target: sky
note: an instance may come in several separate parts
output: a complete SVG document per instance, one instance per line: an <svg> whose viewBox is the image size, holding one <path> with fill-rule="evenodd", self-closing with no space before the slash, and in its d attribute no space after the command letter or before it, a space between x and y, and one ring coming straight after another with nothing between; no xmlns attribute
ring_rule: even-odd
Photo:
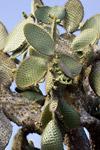
<svg viewBox="0 0 100 150"><path fill-rule="evenodd" d="M31 1L33 0L0 0L0 20L6 27L8 31L8 32L12 32L11 31L16 25L18 23L23 19L22 13L23 11L29 15L31 12ZM84 7L84 17L83 21L84 21L94 15L100 13L100 0L81 0L82 3ZM43 0L44 4L50 6L58 5L60 6L64 6L64 4L65 4L67 0ZM30 134L28 137L28 139L34 139L34 142L35 146L40 148L40 140L41 140L40 136L39 136L35 134ZM11 148L12 140L14 136L17 131L18 127L13 123L12 122L13 126L13 132L10 142L11 143L7 146L6 150L11 150ZM61 27L60 29L60 33L64 33L65 31L64 29L63 31ZM43 86L41 86L41 87L43 91L44 92L45 92Z"/></svg>

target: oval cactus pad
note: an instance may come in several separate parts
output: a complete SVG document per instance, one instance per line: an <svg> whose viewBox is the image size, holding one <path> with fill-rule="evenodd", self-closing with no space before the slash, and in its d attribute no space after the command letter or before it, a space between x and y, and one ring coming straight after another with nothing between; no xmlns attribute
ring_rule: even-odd
<svg viewBox="0 0 100 150"><path fill-rule="evenodd" d="M47 32L41 27L38 25L29 23L25 25L24 29L24 33L27 40L33 48L34 48L41 53L43 53L45 55L52 55L54 54L55 46L54 42L49 33Z"/></svg>
<svg viewBox="0 0 100 150"><path fill-rule="evenodd" d="M100 60L97 61L93 64L92 69L89 76L89 82L91 87L95 93L99 96L100 96Z"/></svg>
<svg viewBox="0 0 100 150"><path fill-rule="evenodd" d="M81 29L82 31L86 29L91 28L96 29L94 30L98 31L99 35L100 38L100 14L98 14L92 17L88 20L86 22Z"/></svg>
<svg viewBox="0 0 100 150"><path fill-rule="evenodd" d="M48 7L49 6L45 6L41 7L38 7L35 13L36 16L38 20L42 21L43 22L49 24L47 23L52 23L52 19L48 16L51 15L52 17L56 17L54 16L58 17L56 18L62 20L65 16L65 8L60 6Z"/></svg>
<svg viewBox="0 0 100 150"><path fill-rule="evenodd" d="M83 31L76 37L75 37L71 45L71 48L76 51L81 51L85 48L86 48L91 44L92 45L97 44L97 43L99 39L99 35L97 31L93 29L87 29Z"/></svg>
<svg viewBox="0 0 100 150"><path fill-rule="evenodd" d="M83 11L83 7L80 1L81 0L67 0L69 1L65 4L66 12L66 13L63 23L64 28L68 31L67 32L73 33L72 32L76 31L79 25L79 24L81 21L83 17L84 12Z"/></svg>
<svg viewBox="0 0 100 150"><path fill-rule="evenodd" d="M47 125L43 132L41 142L41 150L63 150L63 142L61 133L57 125L54 121L55 120L51 120Z"/></svg>
<svg viewBox="0 0 100 150"><path fill-rule="evenodd" d="M18 87L22 89L29 88L29 86L31 86L38 83L43 77L45 75L47 68L46 61L42 58L32 56L30 57L29 57L22 62L18 68L17 72L16 73L15 81Z"/></svg>

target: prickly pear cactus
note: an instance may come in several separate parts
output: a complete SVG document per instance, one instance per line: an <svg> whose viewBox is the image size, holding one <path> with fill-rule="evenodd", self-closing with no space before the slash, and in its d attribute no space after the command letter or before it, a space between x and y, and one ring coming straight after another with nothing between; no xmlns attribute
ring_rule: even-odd
<svg viewBox="0 0 100 150"><path fill-rule="evenodd" d="M44 131L43 132L41 142L41 150L48 150L46 149L50 150L51 149L56 150L60 149L58 150L63 150L63 143L61 142L63 142L61 133L57 125L54 121L55 120L51 120L47 125Z"/></svg>
<svg viewBox="0 0 100 150"><path fill-rule="evenodd" d="M23 128L15 135L12 146L12 150L38 150L31 141L27 142L27 135L30 133L35 133L42 135L41 140L41 150L64 150L63 146L65 133L67 137L65 139L67 142L66 146L72 150L77 150L78 141L76 137L82 137L81 133L77 132L80 126L85 127L91 132L98 127L100 127L100 47L98 44L100 36L100 13L92 17L87 21L85 23L81 22L84 16L84 8L80 0L68 0L64 6L58 6L50 7L43 4L42 0L34 0L32 3L32 15L27 16L27 14L23 13L24 19L18 23L11 33L8 33L4 25L0 21L0 112L3 113L4 119L0 113L0 150L4 150L9 141L11 134L11 126L7 118ZM10 91L13 80L15 84L14 92ZM60 35L59 26L62 26L65 32ZM100 128L92 132L94 133L91 137L96 133L100 134ZM79 146L84 150L90 145L86 143L85 146ZM92 150L100 150L95 146L94 144ZM45 86L45 91L41 90L42 85ZM90 143L98 143L94 141ZM75 33L79 30L79 33ZM17 57L21 55L21 58ZM71 142L72 146L69 146ZM9 130L7 127L8 124ZM100 137L99 142L100 144Z"/></svg>

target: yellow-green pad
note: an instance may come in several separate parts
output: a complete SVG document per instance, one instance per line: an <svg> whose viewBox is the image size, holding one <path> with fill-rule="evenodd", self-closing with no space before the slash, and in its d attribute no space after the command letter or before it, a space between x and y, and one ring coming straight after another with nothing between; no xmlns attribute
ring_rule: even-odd
<svg viewBox="0 0 100 150"><path fill-rule="evenodd" d="M17 49L22 45L23 45L23 44L25 40L25 38L23 30L24 25L28 23L33 23L34 22L32 17L30 16L26 19L24 19L19 23L17 25L11 32L8 37L7 40L4 50L4 52L8 52L13 51Z"/></svg>
<svg viewBox="0 0 100 150"><path fill-rule="evenodd" d="M57 125L54 121L55 120L51 120L47 125L43 132L41 142L41 150L64 150L63 147L63 142L61 133Z"/></svg>
<svg viewBox="0 0 100 150"><path fill-rule="evenodd" d="M64 123L66 127L70 128L74 128L80 125L80 118L78 113L69 105L65 102L66 101L61 100L59 105L58 112L57 112L59 116L59 118L60 116L63 123Z"/></svg>
<svg viewBox="0 0 100 150"><path fill-rule="evenodd" d="M65 3L66 13L63 23L64 28L68 31L67 32L71 33L77 30L78 27L80 22L81 22L81 21L83 17L84 12L83 11L83 7L80 1L81 0L68 0L66 4Z"/></svg>
<svg viewBox="0 0 100 150"><path fill-rule="evenodd" d="M38 7L35 13L36 18L40 21L46 23L47 24L51 23L50 24L52 23L52 19L48 16L51 15L53 17L55 17L56 15L57 19L63 20L63 19L65 16L65 8L60 6L48 7L49 6L44 6L42 7Z"/></svg>
<svg viewBox="0 0 100 150"><path fill-rule="evenodd" d="M46 61L42 58L31 56L29 57L22 62L18 68L18 69L15 76L15 79L16 85L19 86L17 87L22 89L29 88L30 86L34 86L33 85L38 83L44 76L47 70L47 66Z"/></svg>
<svg viewBox="0 0 100 150"><path fill-rule="evenodd" d="M7 42L8 33L5 27L2 23L1 21L0 23L0 50L3 50L5 46L6 40Z"/></svg>
<svg viewBox="0 0 100 150"><path fill-rule="evenodd" d="M48 104L46 105L45 105L43 110L41 114L40 120L41 124L41 128L44 129L45 129L45 128L48 123L52 118L52 114L49 109L49 104Z"/></svg>
<svg viewBox="0 0 100 150"><path fill-rule="evenodd" d="M26 25L25 25L24 29L24 33L27 40L33 48L34 48L41 53L45 55L54 55L55 45L53 40L48 32L38 25L29 23Z"/></svg>
<svg viewBox="0 0 100 150"><path fill-rule="evenodd" d="M100 96L100 60L97 61L93 64L92 69L89 76L89 82L91 87L95 93L99 96Z"/></svg>
<svg viewBox="0 0 100 150"><path fill-rule="evenodd" d="M53 86L53 75L49 70L49 68L47 74L46 79L46 83L45 90L46 88L46 93L49 93Z"/></svg>
<svg viewBox="0 0 100 150"><path fill-rule="evenodd" d="M83 31L79 34L79 35L75 37L71 45L71 48L76 51L83 51L84 48L86 48L91 44L92 45L97 44L97 43L99 39L99 35L97 31L93 29L87 29Z"/></svg>
<svg viewBox="0 0 100 150"><path fill-rule="evenodd" d="M75 60L69 56L67 55L61 55L60 58L60 63L59 64L61 69L68 77L72 78L71 75L73 76L73 77L77 75L81 72L82 68L81 64L80 64Z"/></svg>
<svg viewBox="0 0 100 150"><path fill-rule="evenodd" d="M93 28L93 29L97 30L98 34L99 32L99 38L100 36L100 14L96 14L98 15L95 15L88 20L86 22L81 29L82 31L89 28Z"/></svg>

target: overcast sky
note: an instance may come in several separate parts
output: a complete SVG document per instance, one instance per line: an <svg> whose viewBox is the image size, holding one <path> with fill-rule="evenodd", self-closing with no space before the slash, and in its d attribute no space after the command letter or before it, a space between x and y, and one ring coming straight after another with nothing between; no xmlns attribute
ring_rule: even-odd
<svg viewBox="0 0 100 150"><path fill-rule="evenodd" d="M3 23L6 27L9 33L13 28L14 28L17 23L19 23L23 17L22 18L22 13L23 11L27 13L29 15L31 12L31 0L0 0L0 21L3 22ZM84 7L84 17L83 21L90 18L92 16L96 14L100 13L100 0L81 0L82 3ZM63 6L64 6L64 5L67 0L43 0L44 4L50 6L58 5ZM30 134L29 138L34 138L34 140L35 146L40 147L40 137L36 135L32 135L32 137ZM7 150L11 150L11 146L13 137L15 134L17 130L17 127L14 127L14 130L13 135L10 141L11 141L7 148L5 149ZM61 30L60 32L65 32L65 30Z"/></svg>

